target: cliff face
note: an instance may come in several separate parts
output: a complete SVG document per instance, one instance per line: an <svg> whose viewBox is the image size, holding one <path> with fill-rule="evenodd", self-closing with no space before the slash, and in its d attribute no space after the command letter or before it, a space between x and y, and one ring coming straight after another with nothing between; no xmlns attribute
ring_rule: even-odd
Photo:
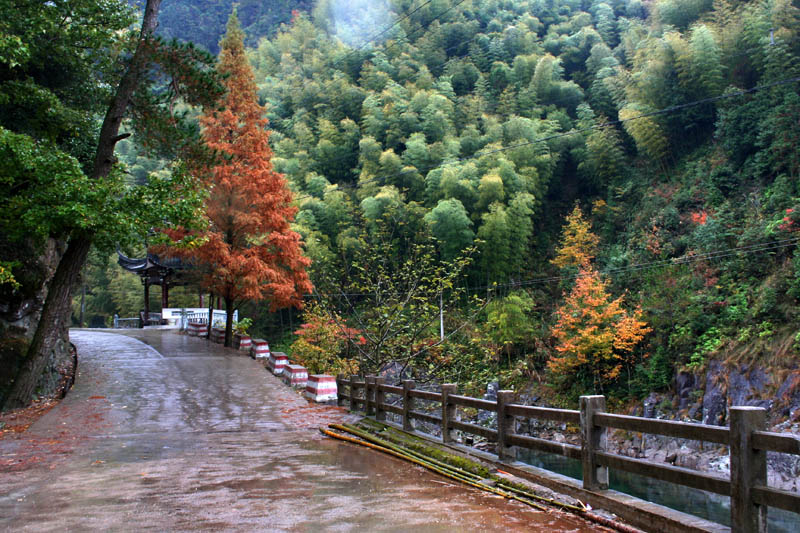
<svg viewBox="0 0 800 533"><path fill-rule="evenodd" d="M712 359L704 372L696 374L681 372L676 377L674 390L664 394L651 394L634 414L648 417L673 419L717 425L728 425L729 409L735 406L755 406L767 409L769 430L800 434L800 366L796 363L779 368L745 363L729 363ZM614 443L619 453L704 471L728 472L727 448L687 440L656 436L639 438L616 439ZM800 471L800 457L770 452L768 456L770 484L788 490L797 490Z"/></svg>
<svg viewBox="0 0 800 533"><path fill-rule="evenodd" d="M772 424L800 423L800 368L796 365L784 368L768 367L757 364L738 363L728 364L718 360L711 360L705 372L697 375L683 372L676 375L674 397L667 396L663 399L676 418L685 418L706 424L723 425L728 424L728 409L734 406L753 406L766 408Z"/></svg>
<svg viewBox="0 0 800 533"><path fill-rule="evenodd" d="M42 250L25 249L23 245L10 253L7 246L3 247L4 257L12 257L22 264L18 281L23 285L17 290L13 291L7 288L0 293L0 407L4 403L5 397L26 353L29 344L35 332L46 296L48 283L51 279L63 251L63 244L51 239L46 244ZM49 395L55 391L61 378L60 370L70 358L68 331L66 327L59 333L59 340L50 355L46 370L41 376L36 388L39 395Z"/></svg>
<svg viewBox="0 0 800 533"><path fill-rule="evenodd" d="M796 362L781 367L716 360L709 361L704 371L695 373L681 372L676 375L672 390L661 393L652 393L629 411L634 416L726 426L729 421L729 409L734 406L763 406L768 412L768 426L771 431L800 434L800 365ZM613 453L647 460L657 464L670 464L690 469L727 475L729 471L728 447L692 440L623 431L609 431L608 446ZM786 490L798 490L800 486L800 456L768 452L769 485ZM549 440L580 445L580 435L563 424L543 421L517 419L516 432ZM521 396L520 404L538 404L538 397L532 392Z"/></svg>

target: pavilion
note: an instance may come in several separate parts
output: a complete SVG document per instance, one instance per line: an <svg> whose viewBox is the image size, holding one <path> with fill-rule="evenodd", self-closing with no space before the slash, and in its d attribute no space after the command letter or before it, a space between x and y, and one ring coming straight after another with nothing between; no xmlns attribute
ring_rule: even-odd
<svg viewBox="0 0 800 533"><path fill-rule="evenodd" d="M148 323L150 311L149 306L150 286L157 285L161 287L161 301L162 309L169 308L169 287L186 284L183 278L189 267L179 259L159 256L148 252L144 258L131 258L118 251L118 264L124 269L140 276L144 289L144 322Z"/></svg>

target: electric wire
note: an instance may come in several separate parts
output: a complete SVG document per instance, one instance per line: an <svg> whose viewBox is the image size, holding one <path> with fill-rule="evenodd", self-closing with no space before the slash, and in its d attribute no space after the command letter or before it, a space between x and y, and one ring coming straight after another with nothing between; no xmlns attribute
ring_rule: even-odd
<svg viewBox="0 0 800 533"><path fill-rule="evenodd" d="M363 50L368 45L376 39L398 25L402 21L407 19L415 13L432 2L434 0L428 0L404 16L388 27L369 38L357 48L348 52L342 57L332 63L331 66L335 67L350 56ZM437 19L453 9L465 1L466 0L459 0L459 2L457 3L433 17L427 25L421 25L421 27L411 33L416 34L419 30L424 30ZM410 39L410 34L405 37ZM390 48L397 45L395 44L389 47ZM385 52L389 49L383 51Z"/></svg>
<svg viewBox="0 0 800 533"><path fill-rule="evenodd" d="M539 142L565 136L571 135L609 126L658 114L664 114L675 106L654 111L649 114L636 116L623 120L609 121L586 128L578 130L573 129L567 132L563 132L552 138L529 141L528 144ZM677 106L695 107L710 102L708 100L742 96L744 94L738 93L729 93L730 96L724 94L706 99L688 102ZM453 56L432 65L425 64L429 69L441 66L458 59L462 59L468 56ZM762 51L764 47L754 47L726 57L728 59L744 55L750 55L754 52ZM471 38L462 41L444 50L444 52L457 48L474 40L481 35L486 36L488 34L478 33ZM428 170L428 172L449 163L479 157L478 153L463 158L450 160ZM354 184L339 184L340 187L356 189L362 184L380 179L374 178L363 182ZM331 159L334 161L343 161L352 158L352 154L343 154ZM743 93L754 92L763 88L771 88L766 86L742 90ZM502 148L499 151L527 145L526 143ZM794 78L795 82L800 78ZM415 171L404 171L411 173Z"/></svg>
<svg viewBox="0 0 800 533"><path fill-rule="evenodd" d="M761 85L716 96L675 105L649 112L644 112L632 117L610 121L578 129L574 129L503 147L475 153L469 156L451 159L429 169L428 173L448 166L499 153L557 139L646 118L675 112L705 104L732 98L737 98L763 90L800 82L800 76L796 76ZM351 185L341 184L337 185L339 189L349 189L356 190L364 185L394 178L394 179L420 172L416 168L412 170L402 171L392 176L384 176L371 178ZM307 193L303 193L294 197L296 201L315 197Z"/></svg>
<svg viewBox="0 0 800 533"><path fill-rule="evenodd" d="M800 237L797 237L721 249L705 253L689 254L673 258L630 265L621 267L597 270L600 274L612 277L630 272L635 272L665 267L688 265L695 262L712 260L737 255L752 255L764 252L776 250L800 244ZM572 275L552 276L535 278L502 284L495 284L472 287L458 287L458 289L473 292L503 288L514 288L545 284L554 284L564 281L570 281L581 277L593 275L591 273L577 273ZM371 296L375 292L348 293L344 292L332 293L318 293L313 293L318 296L334 297L338 296L357 297Z"/></svg>
<svg viewBox="0 0 800 533"><path fill-rule="evenodd" d="M415 13L432 2L434 0L427 0L419 6L397 20L393 23L377 33L368 37L359 47L349 53L354 53L355 51L359 51L395 27L403 21L411 17Z"/></svg>
<svg viewBox="0 0 800 533"><path fill-rule="evenodd" d="M665 114L729 98L738 97L761 90L800 81L800 77L794 77L764 85L707 98L684 103L622 119L608 121L588 127L556 134L483 152L477 152L469 156L447 160L431 168L428 172L451 165L509 150L529 146L535 144L624 123L631 121ZM393 178L398 178L419 172L416 168L412 170L402 171L394 176L386 177L377 177L352 184L338 184L339 189L350 189L355 190L364 185ZM388 27L382 30L370 38L357 49L348 53L348 55L359 51L371 41L383 34L427 5L433 0L428 0ZM429 23L422 25L405 37L410 40L413 35L428 28L433 22L462 4L466 0L460 0L451 6L433 17ZM445 52L474 40L485 33L476 33L474 36L448 48ZM294 197L296 201L314 198L311 194L303 193ZM732 57L755 51L761 51L762 47L754 47L749 50L741 51ZM343 160L352 158L352 154L346 154L333 160ZM438 66L450 62L454 58L448 58ZM387 48L384 52L400 44L395 43ZM334 61L333 66L344 59Z"/></svg>

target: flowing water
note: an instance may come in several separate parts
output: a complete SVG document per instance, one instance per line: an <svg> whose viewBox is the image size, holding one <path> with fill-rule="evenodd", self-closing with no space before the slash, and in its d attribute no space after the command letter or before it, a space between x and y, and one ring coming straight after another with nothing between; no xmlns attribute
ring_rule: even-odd
<svg viewBox="0 0 800 533"><path fill-rule="evenodd" d="M729 497L625 472L610 469L609 476L610 488L648 501L719 523L730 526L730 501ZM581 463L577 460L557 455L529 450L519 449L517 457L519 461L577 479L582 479ZM800 514L771 508L768 511L768 533L796 533L800 531Z"/></svg>

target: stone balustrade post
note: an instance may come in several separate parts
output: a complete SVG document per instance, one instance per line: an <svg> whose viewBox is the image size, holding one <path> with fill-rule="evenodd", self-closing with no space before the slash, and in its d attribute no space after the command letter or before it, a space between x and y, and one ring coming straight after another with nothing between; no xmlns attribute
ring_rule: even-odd
<svg viewBox="0 0 800 533"><path fill-rule="evenodd" d="M358 407L357 390L358 386L357 381L358 375L350 375L350 411L358 411Z"/></svg>
<svg viewBox="0 0 800 533"><path fill-rule="evenodd" d="M507 406L513 402L514 398L514 391L510 390L502 390L497 392L497 429L498 433L497 452L499 460L516 460L516 450L508 444L508 437L515 433L515 425L514 417L507 414Z"/></svg>
<svg viewBox="0 0 800 533"><path fill-rule="evenodd" d="M415 427L414 422L410 416L410 412L413 411L414 403L414 399L410 393L415 387L415 382L412 380L403 380L403 429L406 431L414 431Z"/></svg>
<svg viewBox="0 0 800 533"><path fill-rule="evenodd" d="M582 453L583 487L590 490L604 490L608 488L608 468L597 464L593 454L599 451L605 451L607 438L605 428L594 425L594 412L605 412L605 397L600 395L580 396L580 421Z"/></svg>
<svg viewBox="0 0 800 533"><path fill-rule="evenodd" d="M365 389L365 409L364 407L365 416L372 416L375 414L374 403L375 376L373 375L371 376L366 376L364 385Z"/></svg>
<svg viewBox="0 0 800 533"><path fill-rule="evenodd" d="M449 443L454 440L453 431L449 423L455 419L456 415L456 405L449 402L448 395L457 393L457 384L443 384L441 390L441 399L442 403L441 418L442 418L441 425L442 439L443 443Z"/></svg>
<svg viewBox="0 0 800 533"><path fill-rule="evenodd" d="M336 377L336 382L338 394L337 397L337 406L342 406L344 401L343 395L344 385L346 384L345 375L340 373ZM349 392L352 393L352 391Z"/></svg>
<svg viewBox="0 0 800 533"><path fill-rule="evenodd" d="M381 377L376 377L374 386L375 390L375 416L376 420L381 421L386 421L386 413L383 408L385 404L385 394L381 387L385 384L385 378Z"/></svg>
<svg viewBox="0 0 800 533"><path fill-rule="evenodd" d="M757 485L767 485L767 451L754 449L752 445L752 432L766 430L767 424L766 410L759 407L739 406L729 408L730 424L730 438L731 530L742 533L765 533L767 529L767 507L754 504L752 496L752 488Z"/></svg>

